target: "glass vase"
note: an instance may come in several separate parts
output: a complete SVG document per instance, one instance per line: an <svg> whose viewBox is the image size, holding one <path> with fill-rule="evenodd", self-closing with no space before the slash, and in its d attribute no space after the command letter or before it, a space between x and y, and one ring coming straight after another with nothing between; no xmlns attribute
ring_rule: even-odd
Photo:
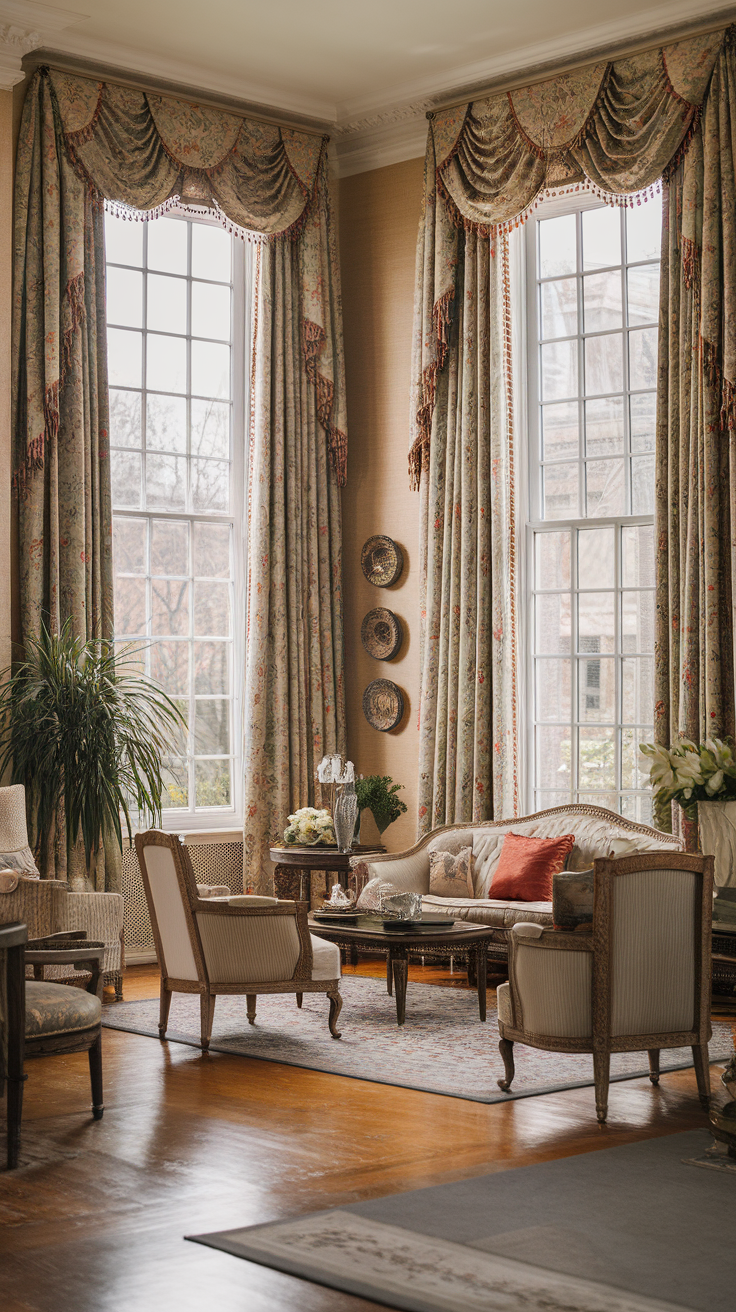
<svg viewBox="0 0 736 1312"><path fill-rule="evenodd" d="M351 852L358 810L357 798L353 785L346 784L335 802L333 819L337 845L339 852Z"/></svg>

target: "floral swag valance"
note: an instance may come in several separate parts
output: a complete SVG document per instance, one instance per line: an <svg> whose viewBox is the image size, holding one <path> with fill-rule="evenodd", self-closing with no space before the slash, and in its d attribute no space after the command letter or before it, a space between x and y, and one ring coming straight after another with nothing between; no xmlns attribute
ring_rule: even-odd
<svg viewBox="0 0 736 1312"><path fill-rule="evenodd" d="M455 297L460 234L474 232L493 241L524 221L544 194L586 186L611 199L642 192L673 173L694 141L701 174L703 152L714 131L726 77L724 58L734 30L729 28L628 57L585 67L532 86L492 96L434 114L430 121L425 167L424 217L419 241L409 467L412 485L417 487L428 464L438 371L445 365L450 337L451 308ZM720 278L721 235L711 230L711 243L703 239L703 188L695 168L685 189L681 249L694 277L700 251L703 259L702 282ZM710 344L715 367L722 370L728 397L736 374L736 325L730 324L731 342L722 343L719 309L703 300L703 338ZM705 223L717 224L719 219L706 211Z"/></svg>
<svg viewBox="0 0 736 1312"><path fill-rule="evenodd" d="M46 347L42 376L39 359L26 350L27 369L22 396L16 396L17 416L24 414L23 450L16 450L16 473L21 482L43 467L47 444L59 431L59 393L71 351L71 341L84 316L85 227L67 195L82 183L88 208L107 201L142 211L145 218L155 217L179 199L186 203L214 202L224 221L271 240L296 242L300 276L299 332L307 376L316 393L318 419L326 434L331 462L340 486L345 484L347 456L345 392L339 330L339 292L335 275L333 237L330 230L326 138L245 118L216 109L41 67L27 92L19 146L17 186L21 222L16 224L16 267L24 267L25 287L16 286L17 314L46 323ZM38 206L38 174L57 197L62 216L61 233L53 205ZM56 261L62 274L59 302L48 296L50 264Z"/></svg>

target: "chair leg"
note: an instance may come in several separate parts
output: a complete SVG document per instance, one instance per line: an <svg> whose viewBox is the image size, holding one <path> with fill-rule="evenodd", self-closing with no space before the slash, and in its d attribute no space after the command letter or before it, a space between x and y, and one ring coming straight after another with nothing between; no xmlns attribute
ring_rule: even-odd
<svg viewBox="0 0 736 1312"><path fill-rule="evenodd" d="M650 1073L649 1076L650 1080L653 1085L658 1085L660 1076L660 1049L648 1050L649 1068Z"/></svg>
<svg viewBox="0 0 736 1312"><path fill-rule="evenodd" d="M167 1031L168 1020L172 997L172 993L165 985L162 979L160 989L160 1002L159 1029L159 1038L163 1040Z"/></svg>
<svg viewBox="0 0 736 1312"><path fill-rule="evenodd" d="M610 1053L606 1050L601 1050L593 1053L595 1089L596 1109L598 1122L603 1125L606 1121L608 1108L608 1095L610 1076Z"/></svg>
<svg viewBox="0 0 736 1312"><path fill-rule="evenodd" d="M498 1087L505 1091L509 1090L514 1077L515 1071L513 1052L514 1045L512 1041L502 1037L499 1042L499 1050L504 1063L505 1075L504 1080L497 1080Z"/></svg>
<svg viewBox="0 0 736 1312"><path fill-rule="evenodd" d="M93 1119L101 1120L104 1111L103 1094L102 1052L101 1045L101 1035L100 1033L88 1052L91 1086Z"/></svg>
<svg viewBox="0 0 736 1312"><path fill-rule="evenodd" d="M300 1010L302 1008L303 998L303 993L297 991L296 996L296 1000L297 1006Z"/></svg>
<svg viewBox="0 0 736 1312"><path fill-rule="evenodd" d="M255 1024L256 1012L256 1005L257 995L248 994L246 995L247 1007L247 1016L248 1020L251 1025Z"/></svg>
<svg viewBox="0 0 736 1312"><path fill-rule="evenodd" d="M334 1039L339 1039L342 1033L336 1029L336 1025L343 1003L342 997L339 992L339 988L336 986L326 992L330 1002L329 1022L328 1020L330 1033Z"/></svg>
<svg viewBox="0 0 736 1312"><path fill-rule="evenodd" d="M123 1000L123 978L122 973L117 973L114 981L115 997L116 1002Z"/></svg>
<svg viewBox="0 0 736 1312"><path fill-rule="evenodd" d="M386 960L386 971L387 991L389 996L393 996L393 970L391 954L388 952Z"/></svg>
<svg viewBox="0 0 736 1312"><path fill-rule="evenodd" d="M701 1103L704 1107L708 1107L710 1096L710 1078L708 1044L692 1046L692 1051L696 1076L698 1091Z"/></svg>
<svg viewBox="0 0 736 1312"><path fill-rule="evenodd" d="M203 992L200 996L201 1024L201 1047L203 1051L208 1051L212 1031L216 999L216 995Z"/></svg>

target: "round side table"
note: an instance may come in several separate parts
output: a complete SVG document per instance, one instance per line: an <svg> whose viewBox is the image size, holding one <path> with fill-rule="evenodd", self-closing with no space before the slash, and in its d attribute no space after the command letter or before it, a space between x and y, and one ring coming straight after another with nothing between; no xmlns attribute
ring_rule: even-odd
<svg viewBox="0 0 736 1312"><path fill-rule="evenodd" d="M281 899L304 900L311 904L311 872L335 873L342 887L346 887L352 857L373 853L383 853L386 849L382 846L356 845L347 853L340 852L336 846L272 846L269 857L275 866L274 877L275 896Z"/></svg>

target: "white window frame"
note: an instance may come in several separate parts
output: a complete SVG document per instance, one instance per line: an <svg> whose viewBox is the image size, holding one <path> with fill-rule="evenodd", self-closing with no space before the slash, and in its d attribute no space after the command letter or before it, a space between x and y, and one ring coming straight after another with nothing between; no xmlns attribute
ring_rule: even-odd
<svg viewBox="0 0 736 1312"><path fill-rule="evenodd" d="M602 207L599 199L590 193L546 198L525 225L510 237L510 260L514 321L514 405L516 433L525 435L519 443L521 460L517 460L518 505L524 508L524 522L517 527L520 552L518 583L522 605L518 607L518 632L519 742L521 747L520 792L525 813L534 813L536 806L535 700L534 655L534 537L537 532L613 527L617 533L614 571L616 695L615 747L616 779L620 779L622 721L620 717L621 704L620 597L621 575L620 528L653 524L653 514L541 520L541 436L539 418L540 403L536 225L539 220ZM579 720L578 653L571 639L571 802L575 804L577 789L576 725ZM626 506L631 507L630 457L631 452L628 407L625 407L625 470ZM577 560L571 552L572 637L576 631ZM578 369L582 367L583 338L580 334ZM628 367L625 363L624 390L628 395ZM578 325L582 322L578 291ZM610 791L631 792L617 786Z"/></svg>
<svg viewBox="0 0 736 1312"><path fill-rule="evenodd" d="M243 687L244 681L247 581L247 457L250 422L251 325L252 312L251 297L253 265L252 243L232 234L231 356L231 512L209 513L202 517L209 523L232 525L231 634L232 684L230 736L231 752L231 805L197 808L189 788L191 802L188 807L163 807L162 826L166 832L235 832L239 838L243 824ZM113 510L113 518L194 520L198 512L121 508ZM219 228L223 227L206 207L176 206L166 213L166 219L201 222ZM131 822L134 829L147 826L150 818L131 810ZM190 707L190 732L193 711ZM143 462L142 481L146 476Z"/></svg>

